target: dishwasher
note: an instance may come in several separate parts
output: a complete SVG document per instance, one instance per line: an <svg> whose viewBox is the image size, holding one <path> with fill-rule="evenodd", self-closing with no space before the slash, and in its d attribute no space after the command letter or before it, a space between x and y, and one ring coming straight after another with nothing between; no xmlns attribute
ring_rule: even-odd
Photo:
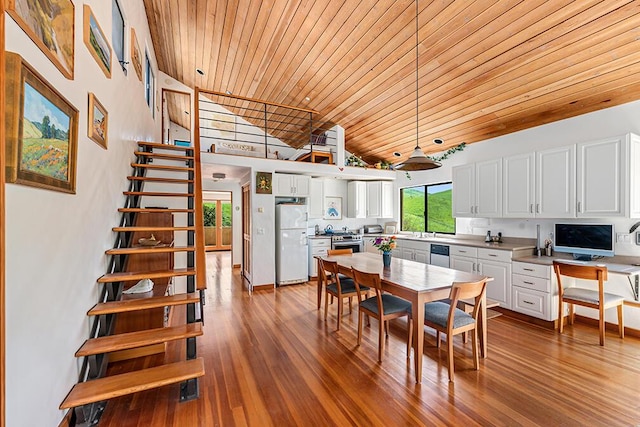
<svg viewBox="0 0 640 427"><path fill-rule="evenodd" d="M450 249L448 245L430 244L430 264L433 265L449 268L450 264L449 263L449 255Z"/></svg>

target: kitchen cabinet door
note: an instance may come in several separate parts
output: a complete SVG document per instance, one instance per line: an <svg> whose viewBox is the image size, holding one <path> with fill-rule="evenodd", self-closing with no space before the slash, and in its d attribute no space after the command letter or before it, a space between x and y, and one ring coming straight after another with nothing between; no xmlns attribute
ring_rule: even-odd
<svg viewBox="0 0 640 427"><path fill-rule="evenodd" d="M310 193L310 177L302 175L284 174L274 173L272 178L273 192L273 196L298 197L308 197Z"/></svg>
<svg viewBox="0 0 640 427"><path fill-rule="evenodd" d="M452 197L452 213L453 217L473 217L475 214L476 201L475 180L475 164L468 164L452 168L452 182L453 186Z"/></svg>
<svg viewBox="0 0 640 427"><path fill-rule="evenodd" d="M478 269L480 274L493 278L493 281L487 282L486 291L486 298L497 301L500 303L500 307L509 309L511 304L511 263L495 262L493 261L479 260Z"/></svg>
<svg viewBox="0 0 640 427"><path fill-rule="evenodd" d="M624 216L625 212L624 183L624 177L626 173L623 162L624 158L625 142L623 138L614 138L610 139L577 144L577 207L577 217L594 217L599 218L615 216Z"/></svg>
<svg viewBox="0 0 640 427"><path fill-rule="evenodd" d="M527 154L511 156L503 159L503 217L512 218L530 218L535 216L534 212L535 196L535 157L534 153L527 153Z"/></svg>
<svg viewBox="0 0 640 427"><path fill-rule="evenodd" d="M308 210L309 218L323 218L324 208L323 204L324 196L324 180L320 179L313 179L313 177L310 181L310 194L308 204Z"/></svg>
<svg viewBox="0 0 640 427"><path fill-rule="evenodd" d="M367 218L367 183L363 181L352 181L347 184L348 196L347 217L352 218Z"/></svg>
<svg viewBox="0 0 640 427"><path fill-rule="evenodd" d="M575 192L575 145L536 152L536 199L535 216L542 218L574 218L576 213Z"/></svg>
<svg viewBox="0 0 640 427"><path fill-rule="evenodd" d="M483 218L494 218L502 216L502 159L497 159L483 162L477 162L475 165L475 202L475 216Z"/></svg>
<svg viewBox="0 0 640 427"><path fill-rule="evenodd" d="M477 258L471 258L454 256L450 256L450 268L456 270L462 271L470 273L476 273Z"/></svg>

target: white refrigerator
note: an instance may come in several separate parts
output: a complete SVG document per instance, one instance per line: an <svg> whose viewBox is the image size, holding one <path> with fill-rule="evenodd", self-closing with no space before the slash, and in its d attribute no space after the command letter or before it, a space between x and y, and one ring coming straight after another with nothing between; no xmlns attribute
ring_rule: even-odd
<svg viewBox="0 0 640 427"><path fill-rule="evenodd" d="M307 206L299 204L278 204L276 208L276 285L283 285L306 282L308 279L308 250L307 227Z"/></svg>

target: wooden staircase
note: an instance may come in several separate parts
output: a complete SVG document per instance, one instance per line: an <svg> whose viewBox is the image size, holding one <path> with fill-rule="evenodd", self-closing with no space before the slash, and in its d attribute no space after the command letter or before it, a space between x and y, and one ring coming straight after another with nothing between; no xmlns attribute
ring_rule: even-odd
<svg viewBox="0 0 640 427"><path fill-rule="evenodd" d="M94 425L98 422L108 399L180 382L180 401L193 399L199 396L198 378L205 374L203 359L197 357L195 338L203 334L202 306L204 302L205 274L204 257L196 256L196 243L197 215L202 215L199 183L199 176L196 172L197 156L194 147L180 147L141 141L137 151L129 186L124 207L117 210L122 214L121 224L111 230L117 234L114 247L106 251L110 261L107 273L96 280L101 289L100 301L86 313L92 318L92 330L89 338L76 353L75 357L84 358L79 382L75 385L61 404L60 409L75 409L72 418L73 425L82 426ZM135 355L144 354L144 349L156 349L176 340L186 340L185 360L112 376L106 375L110 354L129 351ZM175 306L185 306L186 318L170 326L163 322L163 327L158 327L122 332L122 323L116 326L119 319L160 310L161 314ZM123 291L142 279L159 280L161 295L139 294L134 297L123 297ZM155 246L137 245L139 236L153 234L173 237L178 235L183 244L176 246L173 241ZM159 215L173 223L177 214L186 225L139 225L140 219L149 220ZM174 200L184 199L184 206L175 207L142 206L143 202L153 206L158 198ZM174 254L186 254L186 266L173 267ZM178 280L185 293L165 294L162 288L174 289ZM164 191L166 187L176 186L186 187L186 191ZM167 260L170 265L158 269L156 259ZM163 191L145 191L145 184L160 187ZM139 265L151 267L136 270Z"/></svg>

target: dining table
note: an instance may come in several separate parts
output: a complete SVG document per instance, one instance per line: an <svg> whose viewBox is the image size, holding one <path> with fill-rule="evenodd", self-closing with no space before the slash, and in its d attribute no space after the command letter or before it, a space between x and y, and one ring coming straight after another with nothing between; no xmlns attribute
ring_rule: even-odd
<svg viewBox="0 0 640 427"><path fill-rule="evenodd" d="M322 259L337 262L340 273L351 276L351 268L370 273L379 273L384 291L405 299L412 303L412 318L415 326L413 330L413 343L415 378L417 384L421 383L422 375L422 358L424 346L424 328L419 326L423 324L425 303L449 298L453 282L475 282L485 279L491 282L491 277L460 271L449 268L426 264L393 256L390 267L383 267L383 256L365 252L342 255L323 256ZM478 331L480 343L480 353L483 358L487 358L486 295L483 293L478 321ZM323 290L322 275L318 274L317 290L318 308L320 308Z"/></svg>

